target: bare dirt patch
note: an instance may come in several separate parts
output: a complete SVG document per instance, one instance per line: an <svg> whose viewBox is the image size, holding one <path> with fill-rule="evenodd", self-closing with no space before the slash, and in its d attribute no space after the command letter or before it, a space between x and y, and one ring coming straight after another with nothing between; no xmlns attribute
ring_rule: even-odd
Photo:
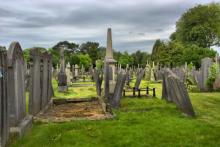
<svg viewBox="0 0 220 147"><path fill-rule="evenodd" d="M36 118L36 120L46 122L62 122L74 120L83 120L85 119L92 120L107 119L111 117L111 115L104 112L101 106L98 101L91 101L89 102L71 102L63 104L59 104L57 105L53 104L47 111L43 113L38 115Z"/></svg>

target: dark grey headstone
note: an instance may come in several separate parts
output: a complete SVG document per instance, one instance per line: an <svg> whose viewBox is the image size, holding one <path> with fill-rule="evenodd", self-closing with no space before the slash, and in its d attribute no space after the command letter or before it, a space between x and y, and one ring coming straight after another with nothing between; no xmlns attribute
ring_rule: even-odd
<svg viewBox="0 0 220 147"><path fill-rule="evenodd" d="M135 84L135 90L138 90L141 83L142 78L143 79L145 72L145 70L143 69L139 69L139 71L137 73L137 78Z"/></svg>
<svg viewBox="0 0 220 147"><path fill-rule="evenodd" d="M1 92L0 97L0 147L4 147L7 144L9 136L9 115L8 104L7 87L7 54L5 50L0 47L0 94Z"/></svg>
<svg viewBox="0 0 220 147"><path fill-rule="evenodd" d="M41 110L41 105L42 101L41 96L42 98L41 79L41 65L42 55L40 51L40 49L36 48L32 49L31 49L30 53L30 57L32 62L30 66L30 76L31 76L30 80L31 86L30 85L29 100L29 110L30 114L35 115Z"/></svg>
<svg viewBox="0 0 220 147"><path fill-rule="evenodd" d="M201 72L200 79L201 77L200 81L201 79L201 85L199 86L201 91L207 91L208 89L206 82L208 78L209 74L209 69L212 65L213 63L211 58L205 57L207 58L202 59L201 62Z"/></svg>
<svg viewBox="0 0 220 147"><path fill-rule="evenodd" d="M49 87L48 89L49 85L49 79L48 75L49 77L48 71L49 73L49 63L48 65L49 60L49 56L47 52L44 52L42 55L42 66L41 70L43 78L42 76L41 80L42 79L41 83L42 87L42 98L41 105L41 109L45 107L47 105L48 101L49 93L48 94Z"/></svg>
<svg viewBox="0 0 220 147"><path fill-rule="evenodd" d="M102 72L96 69L94 69L93 76L93 78L96 84L96 89L98 97L99 96L101 96L101 87L103 79L103 75Z"/></svg>
<svg viewBox="0 0 220 147"><path fill-rule="evenodd" d="M120 100L122 96L122 94L124 87L126 79L126 75L125 71L121 70L121 71L118 75L116 85L114 92L113 97L110 103L111 103L112 107L114 108L118 108L120 104Z"/></svg>
<svg viewBox="0 0 220 147"><path fill-rule="evenodd" d="M171 70L167 69L164 70L163 85L163 90L162 94L165 99L170 102L174 102L179 109L184 113L190 116L195 116L195 113L188 94L187 89L184 84L185 83L181 81L178 76L175 75Z"/></svg>
<svg viewBox="0 0 220 147"><path fill-rule="evenodd" d="M25 86L25 71L23 53L20 44L17 42L12 42L7 53L8 63L8 92L9 104L10 120L9 118L10 127L15 127L25 118L26 114L26 105Z"/></svg>
<svg viewBox="0 0 220 147"><path fill-rule="evenodd" d="M109 98L109 63L105 61L104 70L104 87L105 97L108 98Z"/></svg>

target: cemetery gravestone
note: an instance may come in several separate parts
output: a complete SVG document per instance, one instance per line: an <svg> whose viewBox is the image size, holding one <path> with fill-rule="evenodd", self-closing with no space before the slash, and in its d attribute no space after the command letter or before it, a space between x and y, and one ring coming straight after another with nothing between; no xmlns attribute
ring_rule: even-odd
<svg viewBox="0 0 220 147"><path fill-rule="evenodd" d="M137 78L135 84L135 90L137 91L138 90L141 83L142 78L143 79L145 72L145 70L144 69L140 69L140 70L137 74Z"/></svg>
<svg viewBox="0 0 220 147"><path fill-rule="evenodd" d="M30 50L30 57L32 62L30 64L30 76L31 74L30 83L31 83L29 95L29 110L30 114L35 115L41 110L41 95L42 91L41 86L41 62L42 56L40 50L41 49L35 48Z"/></svg>
<svg viewBox="0 0 220 147"><path fill-rule="evenodd" d="M7 53L8 63L8 92L9 106L9 110L10 118L9 116L10 131L12 134L21 136L31 126L32 122L32 117L26 114L26 106L25 85L25 65L24 61L23 54L20 44L17 42L12 42Z"/></svg>
<svg viewBox="0 0 220 147"><path fill-rule="evenodd" d="M101 87L103 79L103 73L102 75L101 71L99 71L96 69L94 69L93 76L93 78L96 84L96 89L98 97L99 96L101 96Z"/></svg>
<svg viewBox="0 0 220 147"><path fill-rule="evenodd" d="M58 75L58 90L61 92L66 92L67 90L67 77L65 71L65 64L64 53L65 47L63 44L60 48L60 57L61 55L60 62L60 71Z"/></svg>
<svg viewBox="0 0 220 147"><path fill-rule="evenodd" d="M165 96L171 100L171 101L175 103L178 108L184 113L190 116L195 116L195 113L192 106L187 90L184 84L171 70L167 69L165 71L165 78L167 83L164 85L163 89L165 89L166 94Z"/></svg>
<svg viewBox="0 0 220 147"><path fill-rule="evenodd" d="M0 94L1 92L0 97L0 147L5 147L8 141L9 135L9 112L8 105L7 88L7 54L4 47L0 47Z"/></svg>
<svg viewBox="0 0 220 147"><path fill-rule="evenodd" d="M122 69L118 75L116 85L114 92L114 94L111 102L110 102L113 108L118 108L120 104L120 100L122 96L122 94L124 87L126 79L126 72L123 70Z"/></svg>
<svg viewBox="0 0 220 147"><path fill-rule="evenodd" d="M35 115L37 115L40 111L45 109L51 102L52 101L50 101L53 94L52 83L52 60L51 55L50 55L46 53L41 53L39 48L33 48L35 49L31 49L30 53L31 63L30 73L31 77L31 81L29 101L29 108L30 114Z"/></svg>
<svg viewBox="0 0 220 147"><path fill-rule="evenodd" d="M109 99L111 99L113 95L115 87L116 82L115 81L116 76L115 78L116 69L115 66L117 62L113 59L113 55L112 42L112 35L110 27L107 32L107 44L105 60L104 66L105 65L104 71L105 79L105 87L104 85L105 91L105 96Z"/></svg>
<svg viewBox="0 0 220 147"><path fill-rule="evenodd" d="M66 71L67 81L67 85L70 85L71 83L72 75L71 77L71 72L70 68L71 68L70 64L68 63L65 70Z"/></svg>

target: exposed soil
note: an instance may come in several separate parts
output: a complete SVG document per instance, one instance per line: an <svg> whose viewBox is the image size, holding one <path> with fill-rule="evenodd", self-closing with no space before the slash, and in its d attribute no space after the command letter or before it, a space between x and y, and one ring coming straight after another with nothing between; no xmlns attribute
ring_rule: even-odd
<svg viewBox="0 0 220 147"><path fill-rule="evenodd" d="M38 117L36 118L38 121L49 122L49 121L54 122L61 122L74 120L83 119L95 120L104 119L111 117L110 115L105 113L102 108L98 101L93 101L89 102L71 102L63 104L55 105L55 104L48 109L45 113L38 115Z"/></svg>

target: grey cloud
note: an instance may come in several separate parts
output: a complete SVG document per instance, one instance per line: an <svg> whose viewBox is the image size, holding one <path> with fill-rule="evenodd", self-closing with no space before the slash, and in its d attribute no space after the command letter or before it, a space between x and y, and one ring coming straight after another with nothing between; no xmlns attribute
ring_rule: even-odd
<svg viewBox="0 0 220 147"><path fill-rule="evenodd" d="M23 45L27 47L38 44L44 45L44 47L51 47L56 41L65 40L74 41L80 43L86 41L97 41L101 43L101 45L105 46L106 32L107 27L112 27L114 37L113 35L114 47L118 50L132 52L139 49L150 52L155 39L137 40L125 41L120 38L125 38L129 36L144 37L146 34L154 36L157 34L164 34L167 32L173 32L172 27L183 12L194 5L194 2L186 2L181 0L161 2L159 4L153 1L137 0L135 3L131 0L121 1L111 0L107 6L104 1L94 0L90 2L86 1L78 1L73 3L67 0L63 0L63 3L51 1L48 0L45 2L41 0L32 2L26 6L26 2L20 1L18 5L12 7L10 0L7 2L1 2L5 5L0 6L0 18L3 18L0 23L0 31L2 32L0 38L2 44L8 44L13 40L21 40ZM92 30L92 34L87 33L86 30ZM76 36L75 30L79 30L76 33L80 36ZM63 30L68 32L63 34ZM7 5L7 9L3 7ZM170 36L168 34L165 39ZM75 28L73 29L68 29L69 28Z"/></svg>

